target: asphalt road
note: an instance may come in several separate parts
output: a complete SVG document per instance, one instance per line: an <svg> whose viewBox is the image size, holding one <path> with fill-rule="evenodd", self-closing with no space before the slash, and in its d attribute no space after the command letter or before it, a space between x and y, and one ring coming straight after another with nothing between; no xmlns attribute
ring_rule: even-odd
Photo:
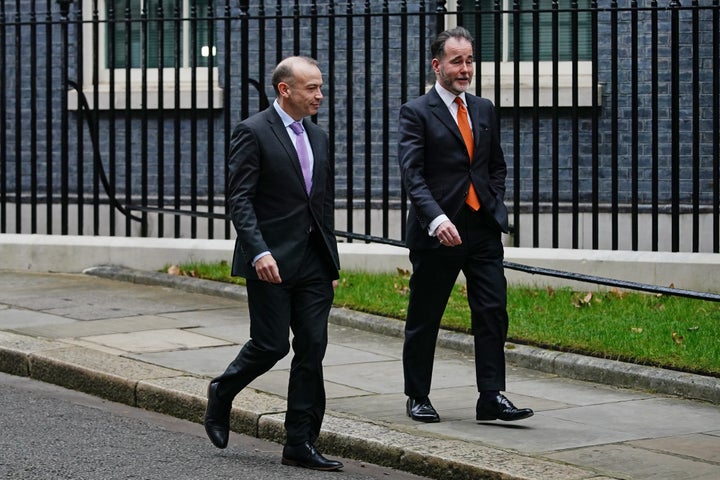
<svg viewBox="0 0 720 480"><path fill-rule="evenodd" d="M280 465L281 445L233 433L228 449L218 450L209 443L201 425L112 402L30 379L0 374L0 479L57 480L155 479L188 480L208 479L277 480L311 479L316 480L369 480L382 479L417 480L421 477L353 460L341 459L346 468L341 472L320 472Z"/></svg>

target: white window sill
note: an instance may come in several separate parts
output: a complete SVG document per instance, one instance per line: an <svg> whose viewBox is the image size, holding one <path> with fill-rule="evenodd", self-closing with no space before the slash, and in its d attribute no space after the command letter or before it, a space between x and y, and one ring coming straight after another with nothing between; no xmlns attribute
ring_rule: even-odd
<svg viewBox="0 0 720 480"><path fill-rule="evenodd" d="M539 77L538 98L536 103L532 77L520 79L519 90L519 107L532 107L536 105L540 107L573 107L573 86L571 78L558 78L557 93L557 104L553 100L554 89L552 79ZM483 76L481 82L481 95L502 108L515 106L515 85L512 78L501 77L500 94L499 100L495 98L495 76ZM593 87L590 77L579 76L577 88L577 107L593 107ZM602 96L603 90L602 85L597 85L597 107L602 106ZM468 91L476 92L473 84Z"/></svg>
<svg viewBox="0 0 720 480"><path fill-rule="evenodd" d="M193 108L192 101L192 89L190 83L181 83L179 90L179 104L175 106L175 99L176 93L174 85L169 85L161 91L157 89L157 85L148 86L145 92L146 96L146 102L144 106L142 100L143 92L139 85L132 84L129 93L130 109L135 110L145 109L156 110L160 108L160 101L162 97L162 106L163 110L176 109L188 109ZM122 110L127 108L127 91L124 84L116 84L114 91L114 102L111 106L111 92L109 84L100 84L97 91L98 99L98 110L108 110L113 109ZM195 97L195 109L206 109L210 108L217 109L223 108L224 90L216 85L209 91L208 85L198 82ZM68 110L79 110L78 95L77 90L69 90L68 95ZM89 109L94 109L94 97L95 91L93 86L86 86L83 90ZM208 98L212 92L212 99Z"/></svg>
<svg viewBox="0 0 720 480"><path fill-rule="evenodd" d="M536 105L540 107L573 107L573 98L574 78L572 72L572 64L568 62L560 62L557 78L553 75L552 62L539 62L538 67L538 98L536 103L534 96L534 67L532 62L521 62L519 66L519 107L532 107ZM475 81L480 78L481 92L482 96L489 99L501 107L515 107L515 77L514 64L510 62L501 62L500 75L500 99L495 98L496 79L494 70L496 64L484 61L481 66L482 72L477 71L477 66L469 92L475 92ZM593 107L593 101L592 66L591 62L578 62L577 83L578 107ZM597 107L602 105L602 85L597 85ZM555 80L557 82L558 100L556 105L553 101L553 92Z"/></svg>

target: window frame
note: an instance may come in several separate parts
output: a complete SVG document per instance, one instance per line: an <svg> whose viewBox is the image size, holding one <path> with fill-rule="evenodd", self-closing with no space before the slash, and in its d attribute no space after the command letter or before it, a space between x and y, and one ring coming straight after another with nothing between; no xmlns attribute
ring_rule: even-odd
<svg viewBox="0 0 720 480"><path fill-rule="evenodd" d="M219 75L216 61L214 66L188 66L190 58L189 18L190 0L183 0L182 24L183 66L179 67L179 82L176 87L176 67L163 67L162 85L160 85L160 68L115 68L114 83L111 84L111 68L107 68L107 29L106 4L105 0L97 0L98 23L94 23L92 16L93 0L83 0L83 59L93 59L97 53L97 72L93 61L83 61L83 90L90 109L94 108L95 86L92 80L97 73L98 110L127 109L129 96L130 109L158 109L161 103L164 109L189 109L194 107L198 109L223 108L223 90L219 85ZM68 100L69 108L73 110L79 108L76 90L70 90ZM95 52L92 40L95 29L97 24L98 51ZM196 93L194 106L192 102L193 72L195 76ZM179 105L175 105L176 89L179 94ZM126 79L128 69L130 74L129 89ZM143 92L143 74L146 79L146 88ZM114 94L114 105L110 105L111 94ZM213 54L217 54L216 45L213 45ZM212 91L212 106L209 97L209 91ZM147 102L143 105L143 93Z"/></svg>
<svg viewBox="0 0 720 480"><path fill-rule="evenodd" d="M501 107L515 107L515 62L509 60L510 29L508 27L510 14L505 14L504 19L502 57L500 64L500 96L496 99L496 62L488 61L475 62L473 79L468 91L476 93L478 81L480 85L479 93ZM539 60L538 65L538 94L537 107L573 107L573 90L575 86L573 73L574 61L559 61L557 78L558 104L553 103L553 91L555 87L555 79L552 60ZM577 61L577 90L579 107L593 107L593 61ZM534 97L534 61L519 61L519 107L532 107L536 105ZM458 25L456 13L448 13L445 17L446 28L450 29ZM458 0L448 0L448 12L457 12ZM601 105L602 91L601 85L597 85L597 106ZM504 0L503 10L507 10L507 5L510 0Z"/></svg>

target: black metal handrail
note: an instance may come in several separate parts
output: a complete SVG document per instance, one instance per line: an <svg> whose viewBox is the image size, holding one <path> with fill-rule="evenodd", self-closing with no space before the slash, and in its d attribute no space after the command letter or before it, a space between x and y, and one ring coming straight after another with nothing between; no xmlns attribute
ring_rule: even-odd
<svg viewBox="0 0 720 480"><path fill-rule="evenodd" d="M549 268L526 265L508 261L504 261L504 268L519 271L533 275L540 275L566 279L581 282L647 292L651 293L683 297L701 300L720 302L720 294L708 292L701 292L629 281L553 269ZM405 247L404 242L369 235L355 234L347 232L335 231L337 236L373 243L384 244L399 247Z"/></svg>
<svg viewBox="0 0 720 480"><path fill-rule="evenodd" d="M703 300L720 302L720 294L705 292L700 292L670 287L665 287L642 283L615 279L540 267L530 266L506 261L504 264L505 268L520 271L531 274L536 274L608 286L642 291L652 293L684 297Z"/></svg>

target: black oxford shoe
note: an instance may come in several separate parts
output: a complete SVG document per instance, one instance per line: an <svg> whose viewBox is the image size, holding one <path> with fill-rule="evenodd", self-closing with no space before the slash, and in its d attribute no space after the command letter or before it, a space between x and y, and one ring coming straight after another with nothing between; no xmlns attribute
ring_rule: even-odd
<svg viewBox="0 0 720 480"><path fill-rule="evenodd" d="M435 423L440 421L440 417L428 399L422 399L408 398L406 405L407 414L412 420L429 423Z"/></svg>
<svg viewBox="0 0 720 480"><path fill-rule="evenodd" d="M283 449L282 460L282 465L297 466L315 470L326 471L335 471L343 468L343 464L338 461L330 460L321 455L309 441L299 445L291 446L286 445Z"/></svg>
<svg viewBox="0 0 720 480"><path fill-rule="evenodd" d="M219 398L217 390L220 385L216 382L211 382L208 388L208 399L206 412L204 422L205 429L208 436L212 443L218 448L226 448L229 437L229 420L232 404Z"/></svg>
<svg viewBox="0 0 720 480"><path fill-rule="evenodd" d="M487 401L478 400L476 410L476 419L479 421L499 420L506 421L513 421L525 419L530 417L534 414L533 410L527 408L523 409L517 409L503 394L499 394L491 400Z"/></svg>

